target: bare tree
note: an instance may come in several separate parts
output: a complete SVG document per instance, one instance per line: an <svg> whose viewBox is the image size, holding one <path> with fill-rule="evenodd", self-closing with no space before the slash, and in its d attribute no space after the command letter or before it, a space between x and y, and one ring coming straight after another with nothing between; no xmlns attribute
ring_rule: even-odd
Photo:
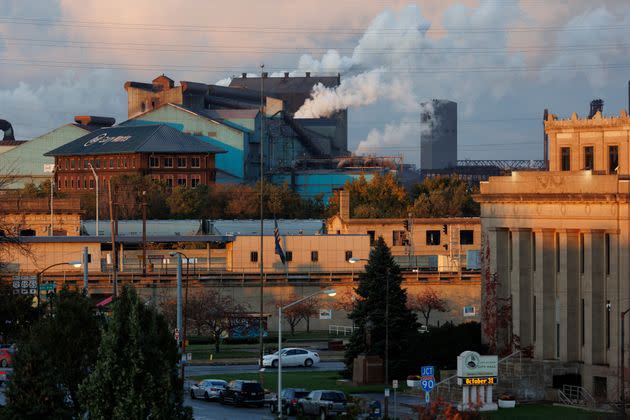
<svg viewBox="0 0 630 420"><path fill-rule="evenodd" d="M313 297L297 305L301 310L302 314L302 318L306 321L306 331L310 333L310 318L318 314L319 313L318 309L320 305L320 301L317 297Z"/></svg>
<svg viewBox="0 0 630 420"><path fill-rule="evenodd" d="M234 328L243 324L247 308L246 306L238 303L230 296L222 295L219 291L213 290L209 290L201 293L197 298L204 302L205 308L203 312L205 320L205 324L215 342L215 351L220 353L220 341L224 334L228 333Z"/></svg>
<svg viewBox="0 0 630 420"><path fill-rule="evenodd" d="M449 312L450 310L446 300L438 296L435 290L428 288L423 291L408 298L407 307L413 311L421 313L425 319L425 324L428 328L431 312Z"/></svg>

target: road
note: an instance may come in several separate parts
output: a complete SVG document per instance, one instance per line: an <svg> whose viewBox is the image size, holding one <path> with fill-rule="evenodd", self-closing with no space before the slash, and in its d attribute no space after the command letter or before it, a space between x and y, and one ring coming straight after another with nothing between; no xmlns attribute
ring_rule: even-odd
<svg viewBox="0 0 630 420"><path fill-rule="evenodd" d="M252 373L257 373L259 369L258 365L254 364L248 365L210 365L206 366L190 365L186 367L186 377L195 376L201 376L217 374L229 374ZM344 362L320 362L319 364L311 368L299 367L283 367L283 371L298 371L302 372L319 371L342 371L345 367ZM271 368L270 368L265 368L272 372L276 370Z"/></svg>

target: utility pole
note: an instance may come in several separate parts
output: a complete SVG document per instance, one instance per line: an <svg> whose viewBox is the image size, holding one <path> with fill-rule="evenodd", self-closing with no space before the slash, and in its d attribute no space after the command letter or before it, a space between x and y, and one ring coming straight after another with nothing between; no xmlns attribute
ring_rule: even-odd
<svg viewBox="0 0 630 420"><path fill-rule="evenodd" d="M177 343L179 359L179 363L182 364L182 335L183 331L182 296L182 255L179 253L177 253L177 326L178 334ZM182 376L182 382L184 379L183 374L183 370L179 372Z"/></svg>
<svg viewBox="0 0 630 420"><path fill-rule="evenodd" d="M95 179L95 196L96 204L95 208L96 226L95 224L96 231L95 236L99 237L99 179L93 166L92 163L88 163L88 165Z"/></svg>
<svg viewBox="0 0 630 420"><path fill-rule="evenodd" d="M388 266L386 269L386 291L385 298L386 296L385 309L385 350L384 354L385 358L385 386L387 390L389 387L389 283L390 271ZM388 418L389 401L389 397L386 395L384 399L384 418Z"/></svg>
<svg viewBox="0 0 630 420"><path fill-rule="evenodd" d="M53 210L54 190L55 181L54 180L54 169L53 171L53 175L51 179L50 186L50 227L49 236L53 236L53 218L54 214Z"/></svg>
<svg viewBox="0 0 630 420"><path fill-rule="evenodd" d="M146 195L146 191L142 191L142 270L143 276L146 276L146 230L147 208Z"/></svg>
<svg viewBox="0 0 630 420"><path fill-rule="evenodd" d="M112 295L114 299L117 297L117 263L116 240L116 231L114 209L113 201L112 196L112 192L111 177L108 180L108 195L109 201L110 223L111 238L112 252Z"/></svg>
<svg viewBox="0 0 630 420"><path fill-rule="evenodd" d="M264 261L263 257L264 249L264 236L263 232L264 226L264 204L263 199L264 195L264 173L263 154L264 110L264 64L261 64L261 80L260 103L260 147L259 151L260 165L260 253L259 257L260 271L260 278L259 327L259 365L262 369L264 352L263 345L263 325L264 286ZM261 384L263 377L262 372L260 372Z"/></svg>

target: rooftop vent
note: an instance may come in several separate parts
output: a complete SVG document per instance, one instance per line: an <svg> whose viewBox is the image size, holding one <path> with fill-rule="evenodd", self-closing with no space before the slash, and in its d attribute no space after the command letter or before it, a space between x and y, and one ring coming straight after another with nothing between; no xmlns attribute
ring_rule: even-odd
<svg viewBox="0 0 630 420"><path fill-rule="evenodd" d="M590 106L589 119L593 118L594 116L598 111L603 114L603 110L604 102L602 99L595 99L590 102Z"/></svg>
<svg viewBox="0 0 630 420"><path fill-rule="evenodd" d="M76 123L88 126L105 127L109 127L115 125L115 118L98 116L75 116L74 119Z"/></svg>
<svg viewBox="0 0 630 420"><path fill-rule="evenodd" d="M4 133L3 141L4 140L15 140L13 127L12 126L8 121L1 119L0 120L0 128Z"/></svg>

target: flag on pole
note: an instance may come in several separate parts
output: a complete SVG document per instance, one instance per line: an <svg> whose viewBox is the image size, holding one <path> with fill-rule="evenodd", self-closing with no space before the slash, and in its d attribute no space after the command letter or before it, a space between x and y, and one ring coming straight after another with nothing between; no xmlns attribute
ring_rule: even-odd
<svg viewBox="0 0 630 420"><path fill-rule="evenodd" d="M281 245L280 240L280 236L278 227L277 220L274 219L275 226L274 228L275 248L275 252L280 258L283 264L286 264L286 257Z"/></svg>

